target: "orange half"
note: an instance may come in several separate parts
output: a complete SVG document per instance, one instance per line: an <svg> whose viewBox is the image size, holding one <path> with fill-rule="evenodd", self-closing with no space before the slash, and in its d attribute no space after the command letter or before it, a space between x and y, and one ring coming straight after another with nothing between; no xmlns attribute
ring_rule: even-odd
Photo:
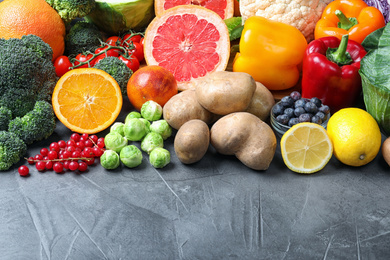
<svg viewBox="0 0 390 260"><path fill-rule="evenodd" d="M54 111L57 117L66 127L75 132L80 133L94 134L104 130L114 123L121 110L123 100L120 88L118 84L112 76L102 70L91 68L81 68L72 70L63 75L57 83L52 96L52 103Z"/></svg>

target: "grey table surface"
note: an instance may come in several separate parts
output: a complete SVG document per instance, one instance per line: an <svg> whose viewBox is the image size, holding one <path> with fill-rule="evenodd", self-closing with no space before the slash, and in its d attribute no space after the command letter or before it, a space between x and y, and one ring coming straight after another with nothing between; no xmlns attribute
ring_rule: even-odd
<svg viewBox="0 0 390 260"><path fill-rule="evenodd" d="M279 145L268 171L256 171L249 169L232 156L220 155L211 147L200 162L190 165L181 164L173 151L173 137L166 141L165 146L172 154L172 162L163 169L155 169L150 165L146 155L140 167L132 169L123 167L110 171L104 169L98 164L90 167L88 172L81 174L73 172L58 175L52 171L38 172L30 166L31 177L21 178L16 169L22 162L0 176L0 259L238 259L390 259L390 253L390 171L381 154L366 166L356 168L343 165L334 156L324 169L312 175L304 175L293 173L284 165ZM53 141L68 140L71 132L58 122L55 133L47 140L29 146L28 156L33 156ZM125 115L133 109L126 100L118 121L124 121Z"/></svg>

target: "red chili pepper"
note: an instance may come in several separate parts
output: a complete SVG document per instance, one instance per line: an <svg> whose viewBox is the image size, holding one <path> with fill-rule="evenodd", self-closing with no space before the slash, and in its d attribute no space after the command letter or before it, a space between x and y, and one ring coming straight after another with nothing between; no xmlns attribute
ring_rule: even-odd
<svg viewBox="0 0 390 260"><path fill-rule="evenodd" d="M355 105L362 91L361 80L359 73L361 59L366 55L365 49L358 43L352 40L348 40L347 34L342 37L341 41L337 38L332 36L320 38L309 43L304 55L302 73L302 97L307 98L317 97L321 100L323 104L328 105L333 113L342 108L353 106Z"/></svg>

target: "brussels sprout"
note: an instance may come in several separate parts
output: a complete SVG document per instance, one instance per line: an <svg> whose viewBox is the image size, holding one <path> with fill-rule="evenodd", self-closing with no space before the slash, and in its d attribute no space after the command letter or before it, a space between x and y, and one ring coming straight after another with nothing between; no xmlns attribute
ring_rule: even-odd
<svg viewBox="0 0 390 260"><path fill-rule="evenodd" d="M110 132L116 132L123 136L124 136L124 123L120 122L115 122L110 128Z"/></svg>
<svg viewBox="0 0 390 260"><path fill-rule="evenodd" d="M140 149L134 145L128 145L123 148L120 153L120 159L123 164L127 167L132 168L139 166L142 162L143 157Z"/></svg>
<svg viewBox="0 0 390 260"><path fill-rule="evenodd" d="M140 118L142 117L140 113L136 111L133 111L131 112L127 115L125 119L125 124L129 119L136 118Z"/></svg>
<svg viewBox="0 0 390 260"><path fill-rule="evenodd" d="M148 130L144 122L142 121L138 118L131 118L125 123L124 130L124 134L127 139L131 141L139 141L146 135Z"/></svg>
<svg viewBox="0 0 390 260"><path fill-rule="evenodd" d="M171 136L172 134L172 129L170 125L169 125L167 121L162 119L162 120L153 121L150 127L151 132L155 132L160 134L164 140L165 140Z"/></svg>
<svg viewBox="0 0 390 260"><path fill-rule="evenodd" d="M103 154L101 155L100 160L101 165L106 169L110 170L112 169L116 169L120 164L120 158L118 153L112 150L105 150Z"/></svg>
<svg viewBox="0 0 390 260"><path fill-rule="evenodd" d="M166 166L170 161L170 152L167 150L163 148L159 147L157 147L150 152L149 156L149 160L152 166L156 168L162 168Z"/></svg>
<svg viewBox="0 0 390 260"><path fill-rule="evenodd" d="M148 122L148 120L143 118L139 118L139 121L140 119L143 123L144 121L144 123L147 128L147 132L148 134L151 130L150 129L151 124L149 120Z"/></svg>
<svg viewBox="0 0 390 260"><path fill-rule="evenodd" d="M120 150L128 144L128 140L118 132L109 132L104 138L104 143L106 148L114 151L118 153L120 152Z"/></svg>
<svg viewBox="0 0 390 260"><path fill-rule="evenodd" d="M149 154L154 148L159 147L163 147L163 139L161 135L155 132L149 132L144 138L141 143L141 149Z"/></svg>
<svg viewBox="0 0 390 260"><path fill-rule="evenodd" d="M150 100L142 104L141 111L140 110L142 117L150 121L153 121L158 120L161 118L163 111L162 106L157 103L157 102Z"/></svg>

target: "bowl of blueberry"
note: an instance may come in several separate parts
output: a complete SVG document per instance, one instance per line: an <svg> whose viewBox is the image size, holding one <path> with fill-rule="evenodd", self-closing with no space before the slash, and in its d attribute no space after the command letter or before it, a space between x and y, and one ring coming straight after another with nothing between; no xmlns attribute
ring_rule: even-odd
<svg viewBox="0 0 390 260"><path fill-rule="evenodd" d="M294 125L300 123L305 122L309 122L316 123L323 126L325 129L330 116L330 109L328 105L322 104L322 102L319 98L315 97L308 99L302 97L299 91L292 91L289 96L284 96L281 100L274 105L271 111L271 124L274 130L281 136Z"/></svg>

